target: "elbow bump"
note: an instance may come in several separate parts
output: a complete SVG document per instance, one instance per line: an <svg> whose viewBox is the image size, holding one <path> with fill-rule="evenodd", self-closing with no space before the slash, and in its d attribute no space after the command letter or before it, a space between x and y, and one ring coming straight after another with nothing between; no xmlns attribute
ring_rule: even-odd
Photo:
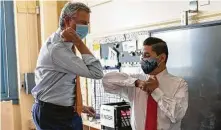
<svg viewBox="0 0 221 130"><path fill-rule="evenodd" d="M104 75L102 71L100 72L98 72L94 74L92 74L92 77L95 79L102 79Z"/></svg>
<svg viewBox="0 0 221 130"><path fill-rule="evenodd" d="M97 79L102 79L104 75L105 74L101 73L97 76Z"/></svg>
<svg viewBox="0 0 221 130"><path fill-rule="evenodd" d="M98 78L101 79L104 77L104 74L102 70L98 73Z"/></svg>

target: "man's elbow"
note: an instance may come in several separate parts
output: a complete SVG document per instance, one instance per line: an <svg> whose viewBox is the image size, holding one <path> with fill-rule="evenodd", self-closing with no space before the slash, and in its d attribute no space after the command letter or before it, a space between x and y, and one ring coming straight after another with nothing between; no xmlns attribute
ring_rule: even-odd
<svg viewBox="0 0 221 130"><path fill-rule="evenodd" d="M103 71L97 71L99 72L92 73L91 76L93 79L102 79L104 76Z"/></svg>
<svg viewBox="0 0 221 130"><path fill-rule="evenodd" d="M104 76L102 80L102 84L105 92L110 93L112 92L112 90L109 86L110 83L109 83L107 78Z"/></svg>
<svg viewBox="0 0 221 130"><path fill-rule="evenodd" d="M97 74L96 79L102 79L104 75L102 71L101 72Z"/></svg>

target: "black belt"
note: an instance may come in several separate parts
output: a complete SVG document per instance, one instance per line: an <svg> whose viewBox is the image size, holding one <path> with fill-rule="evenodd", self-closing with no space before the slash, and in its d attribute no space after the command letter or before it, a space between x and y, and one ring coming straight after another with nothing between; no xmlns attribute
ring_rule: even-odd
<svg viewBox="0 0 221 130"><path fill-rule="evenodd" d="M62 111L70 111L68 110L72 111L76 111L75 110L74 106L64 106L56 105L51 103L45 102L39 100L35 100L37 101L35 102L41 106L48 108L56 109Z"/></svg>

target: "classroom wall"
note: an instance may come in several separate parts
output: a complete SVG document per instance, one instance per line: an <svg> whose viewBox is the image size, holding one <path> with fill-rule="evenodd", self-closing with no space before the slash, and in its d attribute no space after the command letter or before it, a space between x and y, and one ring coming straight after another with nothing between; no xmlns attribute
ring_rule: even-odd
<svg viewBox="0 0 221 130"><path fill-rule="evenodd" d="M94 35L99 35L111 33L131 29L141 28L145 27L159 23L164 23L175 20L180 20L182 11L188 10L189 6L188 5L188 0L155 0L157 1L149 0L139 0L137 1L127 0L127 2L120 0L112 0L112 1L92 8L91 19L91 33ZM210 0L210 5L199 6L199 11L197 17L217 13L221 13L221 1L214 0ZM207 0L199 0L199 5L207 4Z"/></svg>

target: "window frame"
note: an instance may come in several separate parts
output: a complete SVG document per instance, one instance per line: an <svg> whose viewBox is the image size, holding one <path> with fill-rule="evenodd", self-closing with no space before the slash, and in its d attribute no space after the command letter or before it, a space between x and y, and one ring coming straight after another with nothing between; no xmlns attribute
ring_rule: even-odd
<svg viewBox="0 0 221 130"><path fill-rule="evenodd" d="M5 59L4 65L5 69L5 78L3 82L5 82L5 86L0 86L3 87L4 87L5 92L3 94L1 91L1 101L7 101L12 100L14 104L18 104L18 91L17 66L16 47L15 32L14 13L14 5L13 1L0 1L0 18L1 22L3 22L0 26L1 29L3 28L3 31L1 30L1 36L3 32L4 38L2 39L4 40L1 39L1 47L4 47L0 50L3 51L4 49L3 55L1 55L1 62L3 61L2 57L6 58ZM2 81L2 76L1 79Z"/></svg>

